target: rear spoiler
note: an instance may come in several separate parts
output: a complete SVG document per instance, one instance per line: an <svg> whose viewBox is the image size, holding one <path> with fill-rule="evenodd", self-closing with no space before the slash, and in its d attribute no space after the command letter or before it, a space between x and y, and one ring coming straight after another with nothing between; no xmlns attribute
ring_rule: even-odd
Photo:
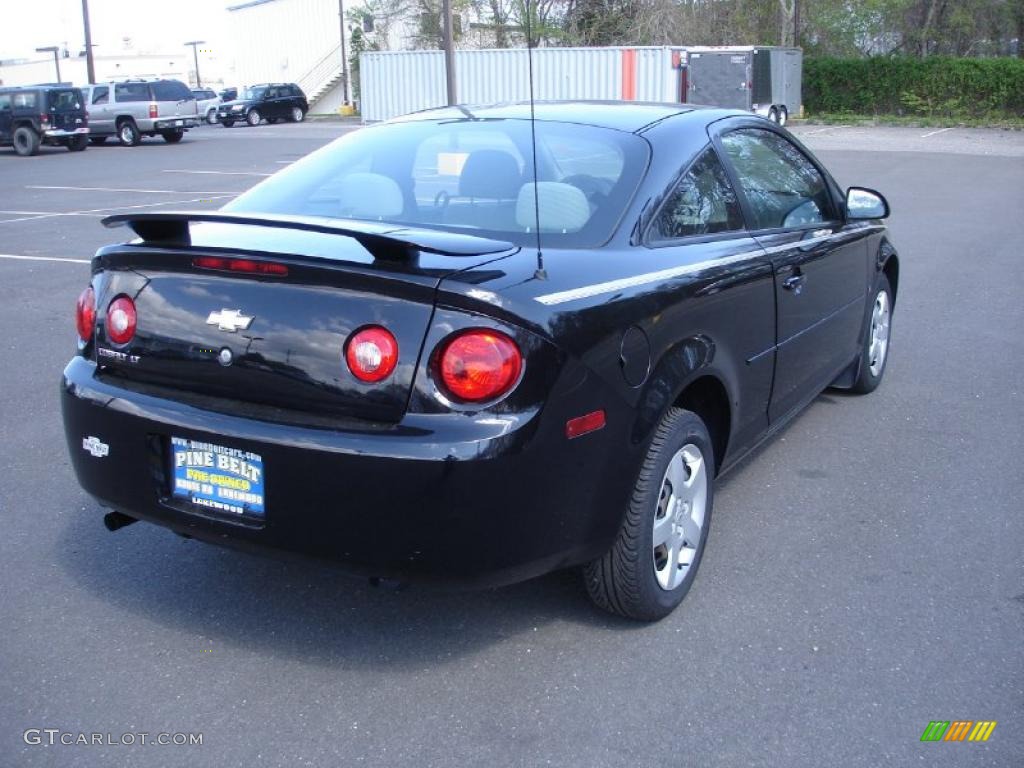
<svg viewBox="0 0 1024 768"><path fill-rule="evenodd" d="M450 232L367 221L259 213L249 214L239 213L173 211L122 214L112 215L101 219L105 227L112 228L126 225L146 242L151 244L187 246L191 244L190 225L194 223L213 223L289 229L350 237L356 240L378 260L403 261L414 258L416 251L453 256L480 255L508 251L516 248L512 243Z"/></svg>

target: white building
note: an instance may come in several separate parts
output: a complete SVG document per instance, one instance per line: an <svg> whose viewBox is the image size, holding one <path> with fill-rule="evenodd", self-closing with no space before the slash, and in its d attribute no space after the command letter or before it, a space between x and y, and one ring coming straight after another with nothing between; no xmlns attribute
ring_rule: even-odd
<svg viewBox="0 0 1024 768"><path fill-rule="evenodd" d="M95 74L98 81L143 78L172 78L188 83L194 67L190 50L166 54L141 54L129 53L94 57ZM49 54L41 55L36 59L0 65L0 83L9 86L27 85L57 81L57 73L53 56ZM82 56L59 57L60 81L80 86L88 84L86 58Z"/></svg>

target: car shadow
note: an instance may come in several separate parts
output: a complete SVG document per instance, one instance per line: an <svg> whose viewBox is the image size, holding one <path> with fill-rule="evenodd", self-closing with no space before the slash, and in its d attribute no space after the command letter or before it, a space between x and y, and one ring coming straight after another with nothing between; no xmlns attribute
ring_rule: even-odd
<svg viewBox="0 0 1024 768"><path fill-rule="evenodd" d="M561 571L508 588L458 591L411 585L401 589L374 586L326 562L268 557L183 539L157 526L141 523L111 534L103 528L101 508L91 503L70 518L55 542L55 561L77 584L108 605L185 635L196 635L196 647L231 648L294 658L331 667L414 667L447 662L560 621L609 630L636 631L645 625L606 614L589 604L578 570Z"/></svg>

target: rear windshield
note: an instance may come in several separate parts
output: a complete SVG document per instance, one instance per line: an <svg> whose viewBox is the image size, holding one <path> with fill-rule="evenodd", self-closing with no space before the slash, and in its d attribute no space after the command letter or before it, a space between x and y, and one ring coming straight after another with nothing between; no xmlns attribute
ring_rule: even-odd
<svg viewBox="0 0 1024 768"><path fill-rule="evenodd" d="M523 244L531 243L538 226L553 247L589 247L605 242L613 233L647 166L648 152L646 141L634 135L604 128L552 122L536 122L537 176L534 184L530 121L510 119L486 120L462 119L387 124L350 133L265 181L227 206L226 210L358 219L443 229L504 239Z"/></svg>
<svg viewBox="0 0 1024 768"><path fill-rule="evenodd" d="M193 94L185 84L179 81L167 80L165 81L157 81L152 83L153 96L154 100L163 102L170 101L183 101L190 100L194 98Z"/></svg>
<svg viewBox="0 0 1024 768"><path fill-rule="evenodd" d="M51 108L60 111L68 111L81 110L83 106L83 102L81 92L76 89L51 91L49 97Z"/></svg>

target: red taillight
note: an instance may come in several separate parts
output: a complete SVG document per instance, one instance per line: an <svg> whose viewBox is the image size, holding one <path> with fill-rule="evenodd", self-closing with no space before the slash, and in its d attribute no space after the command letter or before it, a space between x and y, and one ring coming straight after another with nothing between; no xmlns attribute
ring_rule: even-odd
<svg viewBox="0 0 1024 768"><path fill-rule="evenodd" d="M50 120L50 116L47 114L40 114L40 121L43 127L48 127Z"/></svg>
<svg viewBox="0 0 1024 768"><path fill-rule="evenodd" d="M494 399L509 391L518 380L522 367L522 358L519 348L511 338L499 332L481 329L460 333L445 344L439 357L439 369L444 388L459 401L480 402Z"/></svg>
<svg viewBox="0 0 1024 768"><path fill-rule="evenodd" d="M378 326L371 326L363 329L351 336L346 346L346 358L348 366L353 374L362 381L371 383L381 381L389 376L396 368L398 357L398 343L394 336L385 328Z"/></svg>
<svg viewBox="0 0 1024 768"><path fill-rule="evenodd" d="M149 105L149 117L154 118L158 117L158 104L153 103Z"/></svg>
<svg viewBox="0 0 1024 768"><path fill-rule="evenodd" d="M137 320L136 308L133 301L128 296L119 296L112 301L108 308L106 322L106 331L110 340L117 344L124 344L129 342L135 335Z"/></svg>
<svg viewBox="0 0 1024 768"><path fill-rule="evenodd" d="M76 305L76 323L78 334L82 341L89 341L93 334L95 323L96 314L95 309L95 295L92 287L88 286L79 296Z"/></svg>
<svg viewBox="0 0 1024 768"><path fill-rule="evenodd" d="M279 263L218 257L198 257L193 260L193 266L204 269L276 276L288 276L288 266Z"/></svg>

